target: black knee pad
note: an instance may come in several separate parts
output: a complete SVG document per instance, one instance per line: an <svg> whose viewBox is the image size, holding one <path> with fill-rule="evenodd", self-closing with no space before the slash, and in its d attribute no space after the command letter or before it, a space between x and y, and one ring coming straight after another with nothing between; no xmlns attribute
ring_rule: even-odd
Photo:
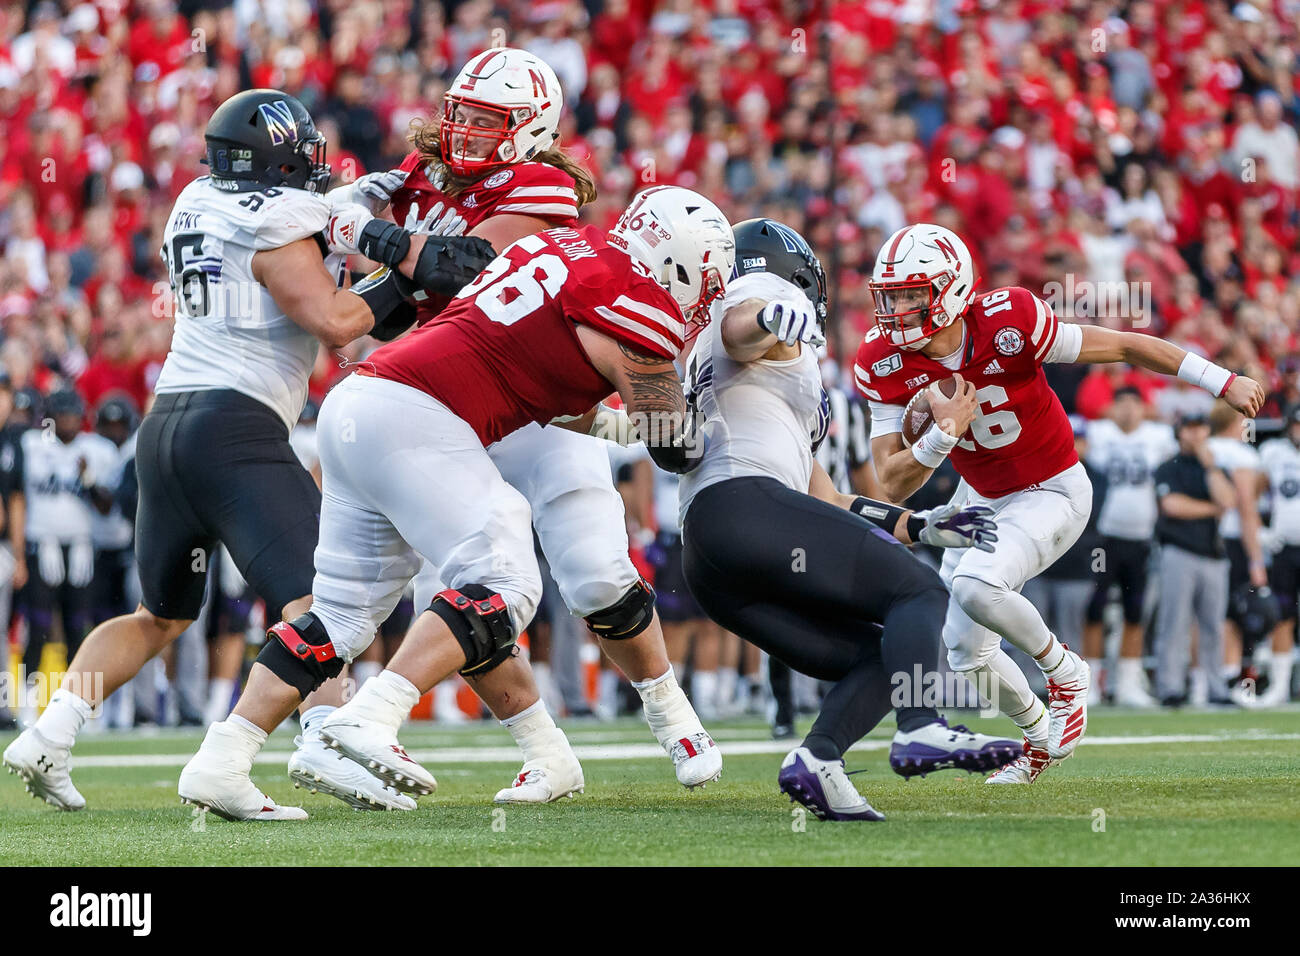
<svg viewBox="0 0 1300 956"><path fill-rule="evenodd" d="M644 579L640 579L614 605L587 616L585 620L589 628L601 639L620 640L634 638L644 631L653 620L656 595L654 589Z"/></svg>
<svg viewBox="0 0 1300 956"><path fill-rule="evenodd" d="M268 639L256 660L267 667L281 679L299 692L300 697L304 698L328 679L340 675L345 663L336 653L324 626L310 611L291 622L280 622L267 630Z"/></svg>
<svg viewBox="0 0 1300 956"><path fill-rule="evenodd" d="M482 677L506 661L519 655L520 649L517 644L512 644L496 651L489 660L478 666L471 672L463 670L460 673L467 678L477 679Z"/></svg>
<svg viewBox="0 0 1300 956"><path fill-rule="evenodd" d="M511 654L515 643L515 636L508 609L501 595L482 585L468 584L459 589L448 589L441 592L433 599L429 609L447 623L466 657L466 663L459 673L468 676L476 676L498 665Z"/></svg>

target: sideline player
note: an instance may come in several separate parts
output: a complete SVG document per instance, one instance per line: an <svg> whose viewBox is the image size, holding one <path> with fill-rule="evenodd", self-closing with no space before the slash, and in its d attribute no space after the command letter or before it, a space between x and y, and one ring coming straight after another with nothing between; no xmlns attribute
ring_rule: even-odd
<svg viewBox="0 0 1300 956"><path fill-rule="evenodd" d="M843 770L843 753L895 708L899 725L889 757L896 772L906 776L952 767L988 771L1018 758L1018 744L948 727L933 706L925 706L918 686L897 709L891 703L897 675L936 675L942 625L948 597L937 575L888 535L948 547L991 547L996 538L986 508L942 508L927 516L838 491L813 456L830 420L815 347L824 342L825 283L821 266L803 238L784 224L757 218L735 226L737 273L689 360L688 399L702 417L709 444L702 465L681 479L685 576L693 594L712 619L807 675L835 682L807 739L784 758L779 775L780 789L824 820L884 820L853 785Z"/></svg>
<svg viewBox="0 0 1300 956"><path fill-rule="evenodd" d="M515 241L460 293L440 320L380 349L326 397L318 427L323 477L323 504L311 611L274 628L231 719L213 727L180 776L179 795L231 819L248 819L262 797L247 775L268 734L302 699L366 647L425 558L436 564L446 585L417 620L384 672L373 678L321 725L324 739L398 789L417 794L431 793L437 782L401 748L396 731L422 693L457 671L469 673L510 655L519 632L531 621L541 592L528 503L496 470L485 447L528 423L561 420L576 430L604 432L620 418L599 403L613 389L620 393L653 460L669 470L686 471L699 462L695 436L687 431L681 382L672 363L687 339L687 326L707 324L709 303L721 295L734 258L731 228L712 202L688 190L663 186L639 193L610 234L593 227L550 230ZM650 723L680 725L690 707L667 666L642 695ZM360 228L375 246L396 226L375 221Z"/></svg>
<svg viewBox="0 0 1300 956"><path fill-rule="evenodd" d="M163 251L176 303L176 327L152 405L138 432L136 458L139 487L137 546L142 599L136 611L95 627L69 666L69 683L56 692L41 718L6 749L3 762L23 777L33 792L58 808L73 811L86 805L69 777L69 750L93 709L190 625L202 605L207 568L224 542L241 573L266 602L268 618L295 617L308 608L321 495L289 445L288 434L302 407L320 342L335 349L364 334L390 338L409 327L415 314L373 280L345 289L344 256L322 248L318 235L331 224L331 205L321 193L330 176L325 141L300 101L276 89L238 93L216 109L205 131L209 175L194 180L178 197L165 230ZM413 237L399 229L387 238L424 285L455 291L490 259L480 240ZM413 810L415 804L317 746L315 771L357 791L357 805ZM281 819L286 811L262 794L250 813L258 819Z"/></svg>
<svg viewBox="0 0 1300 956"><path fill-rule="evenodd" d="M1092 490L1076 454L1069 420L1040 367L1047 362L1124 362L1197 384L1247 415L1255 415L1265 397L1260 385L1154 336L1059 322L1049 306L1023 287L999 288L977 297L973 262L965 243L950 230L920 223L896 231L879 250L871 281L877 324L859 348L855 370L857 385L872 406L872 456L887 497L900 502L918 489L948 456L963 479L952 501L990 505L998 519L999 543L995 551L948 551L941 574L953 595L943 633L951 667L974 680L996 687L999 707L1025 734L1024 757L990 777L989 783L1030 783L1051 764L1071 755L1086 729L1090 668L1078 655L1062 646L1018 589L1066 551L1083 530L1090 508ZM900 437L905 406L917 390L954 374L959 388L951 399L928 389L935 421L911 448ZM1047 709L1032 693L1025 675L999 646L1003 637L1032 656L1046 676L1050 698Z"/></svg>
<svg viewBox="0 0 1300 956"><path fill-rule="evenodd" d="M493 48L467 62L447 91L442 121L416 127L412 139L415 148L397 170L360 179L354 190L377 215L390 195L393 218L412 227L485 238L500 252L516 240L552 227L578 227L578 209L596 196L590 177L557 146L563 97L558 79L546 63L522 49ZM613 484L604 441L531 422L487 448L489 457L504 479L528 500L542 549L566 607L594 631L604 651L635 685L646 685L670 669L653 589L641 577L629 557L623 503ZM546 709L527 659L517 654L467 677L470 685L512 735L523 752L524 765L494 798L501 803L546 803L583 789L583 771L565 736ZM652 725L655 735L672 759L678 780L688 788L718 778L722 757L693 712L674 726ZM443 588L435 568L426 566L415 579L416 607L424 607ZM446 299L425 299L420 305L420 319L436 321ZM677 695L677 690L643 688L642 693Z"/></svg>

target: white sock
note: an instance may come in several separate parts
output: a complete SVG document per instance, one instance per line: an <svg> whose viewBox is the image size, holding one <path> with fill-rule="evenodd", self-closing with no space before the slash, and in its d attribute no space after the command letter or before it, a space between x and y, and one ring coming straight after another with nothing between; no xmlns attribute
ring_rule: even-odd
<svg viewBox="0 0 1300 956"><path fill-rule="evenodd" d="M712 711L716 709L720 699L718 673L714 671L702 671L698 669L693 672L691 680L691 698L696 706L701 710Z"/></svg>
<svg viewBox="0 0 1300 956"><path fill-rule="evenodd" d="M525 765L559 749L569 750L568 742L562 730L557 727L543 701L539 700L518 714L499 722L509 731L522 752Z"/></svg>
<svg viewBox="0 0 1300 956"><path fill-rule="evenodd" d="M1035 747L1045 747L1048 739L1048 720L1046 707L1031 690L1025 674L1006 652L999 648L986 665L967 673L967 677L975 680L977 689L984 693L995 691L997 695L996 704L1000 711L1015 722Z"/></svg>
<svg viewBox="0 0 1300 956"><path fill-rule="evenodd" d="M739 675L737 669L733 667L718 668L718 686L714 703L720 707L731 703L735 700Z"/></svg>
<svg viewBox="0 0 1300 956"><path fill-rule="evenodd" d="M383 670L383 665L374 661L354 661L351 665L351 675L356 687L360 688L370 679L379 675Z"/></svg>
<svg viewBox="0 0 1300 956"><path fill-rule="evenodd" d="M246 774L250 772L255 758L267 739L268 733L244 718L233 714L224 721L215 723L209 727L199 752L213 757L213 751L239 771Z"/></svg>
<svg viewBox="0 0 1300 956"><path fill-rule="evenodd" d="M1143 684L1142 663L1140 658L1120 658L1117 663L1117 686L1133 687L1142 690Z"/></svg>
<svg viewBox="0 0 1300 956"><path fill-rule="evenodd" d="M1100 686L1104 668L1104 660L1096 658L1088 658L1087 662L1093 676L1093 682L1094 686ZM1119 674L1122 669L1122 659L1121 664L1116 670L1116 679L1119 680ZM1109 674L1106 679L1109 680Z"/></svg>
<svg viewBox="0 0 1300 956"><path fill-rule="evenodd" d="M342 709L353 709L360 715L390 729L394 734L419 700L420 696L418 689L405 678L389 670L385 670L377 676L369 680Z"/></svg>
<svg viewBox="0 0 1300 956"><path fill-rule="evenodd" d="M300 718L303 737L309 739L319 738L320 726L324 719L337 709L334 705L317 705L308 709Z"/></svg>
<svg viewBox="0 0 1300 956"><path fill-rule="evenodd" d="M1273 652L1269 672L1270 684L1268 694L1284 701L1289 700L1293 665L1293 651Z"/></svg>
<svg viewBox="0 0 1300 956"><path fill-rule="evenodd" d="M47 707L36 721L35 728L52 746L62 748L71 748L85 722L93 713L93 708L88 702L70 691L61 688L53 694Z"/></svg>
<svg viewBox="0 0 1300 956"><path fill-rule="evenodd" d="M669 746L679 737L702 729L699 719L683 691L678 684L671 667L662 676L645 681L632 683L643 701L644 712L650 728L662 745Z"/></svg>
<svg viewBox="0 0 1300 956"><path fill-rule="evenodd" d="M454 678L448 678L434 687L434 719L441 719L450 713L455 720L455 715L460 713L457 697L459 688L458 683Z"/></svg>
<svg viewBox="0 0 1300 956"><path fill-rule="evenodd" d="M1067 679L1073 675L1075 669L1074 660L1067 652L1066 648L1058 641L1055 635L1049 632L1048 636L1049 640L1046 651L1040 651L1040 655L1035 657L1035 661L1045 676L1055 680Z"/></svg>
<svg viewBox="0 0 1300 956"><path fill-rule="evenodd" d="M230 712L235 684L235 680L223 678L211 678L209 682L209 688L208 699L205 716L205 723L209 725L224 720Z"/></svg>

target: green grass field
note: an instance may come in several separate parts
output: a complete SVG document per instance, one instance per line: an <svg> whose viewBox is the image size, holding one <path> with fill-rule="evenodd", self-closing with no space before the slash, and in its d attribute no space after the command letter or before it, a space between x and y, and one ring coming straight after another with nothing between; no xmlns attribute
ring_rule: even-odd
<svg viewBox="0 0 1300 956"><path fill-rule="evenodd" d="M882 728L848 758L848 769L866 769L854 782L889 819L879 824L824 824L794 811L774 783L784 747L769 740L765 726L750 719L711 727L725 754L724 778L703 791L684 792L642 724L628 718L612 724L570 724L567 730L585 765L586 794L543 807L495 808L490 799L518 767L509 736L494 725L460 729L406 727L403 743L439 777L439 790L412 813L359 813L327 797L294 790L283 770L292 742L287 730L273 736L254 779L277 800L305 805L312 817L306 823L232 824L180 805L175 788L179 768L200 742L197 731L86 735L74 754L74 776L90 807L79 814L60 813L30 798L16 777L0 774L0 865L596 865L1038 864L1146 866L1292 864L1300 858L1300 709L1269 712L1094 712L1083 748L1031 787L987 787L979 777L951 771L907 782L891 773L886 760L890 731ZM967 720L976 730L1005 732L999 720Z"/></svg>

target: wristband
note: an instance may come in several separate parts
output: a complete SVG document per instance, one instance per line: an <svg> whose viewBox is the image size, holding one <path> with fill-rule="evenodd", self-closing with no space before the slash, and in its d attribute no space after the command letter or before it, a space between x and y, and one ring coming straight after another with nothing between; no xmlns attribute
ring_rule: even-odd
<svg viewBox="0 0 1300 956"><path fill-rule="evenodd" d="M357 244L360 253L373 261L395 268L406 258L410 247L410 232L390 222L372 218L363 228Z"/></svg>
<svg viewBox="0 0 1300 956"><path fill-rule="evenodd" d="M899 519L907 511L902 507L860 496L855 498L849 507L850 511L893 535Z"/></svg>
<svg viewBox="0 0 1300 956"><path fill-rule="evenodd" d="M935 469L941 466L944 460L957 445L960 439L946 434L937 424L933 424L918 441L911 448L912 454L917 461L929 469Z"/></svg>
<svg viewBox="0 0 1300 956"><path fill-rule="evenodd" d="M1189 352L1185 356L1177 372L1178 378L1203 389L1218 397L1223 397L1236 375L1223 367L1216 365L1201 357Z"/></svg>

